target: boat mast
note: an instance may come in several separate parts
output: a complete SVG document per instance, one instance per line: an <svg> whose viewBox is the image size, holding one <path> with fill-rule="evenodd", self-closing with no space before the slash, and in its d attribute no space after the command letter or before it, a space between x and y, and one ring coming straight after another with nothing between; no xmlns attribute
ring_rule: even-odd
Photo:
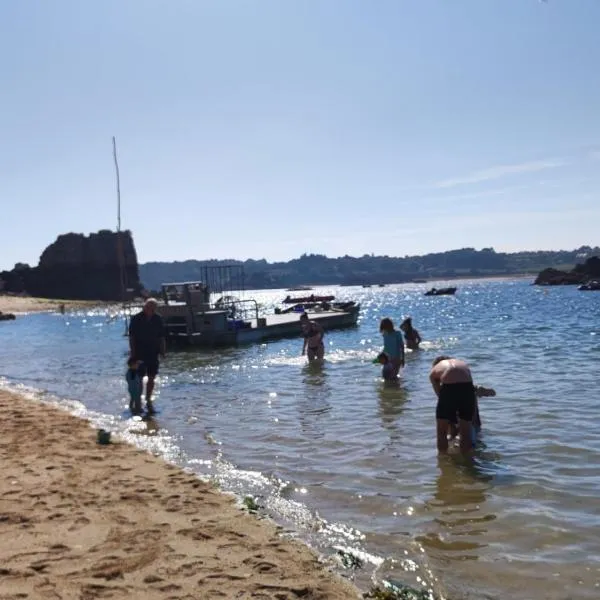
<svg viewBox="0 0 600 600"><path fill-rule="evenodd" d="M112 138L114 165L115 165L116 181L117 203L117 248L119 269L121 293L121 301L124 310L125 308L126 294L125 296L126 281L125 266L122 235L121 234L121 204L120 181L120 175L117 154L116 139L114 135ZM125 313L125 326L127 331L127 316Z"/></svg>

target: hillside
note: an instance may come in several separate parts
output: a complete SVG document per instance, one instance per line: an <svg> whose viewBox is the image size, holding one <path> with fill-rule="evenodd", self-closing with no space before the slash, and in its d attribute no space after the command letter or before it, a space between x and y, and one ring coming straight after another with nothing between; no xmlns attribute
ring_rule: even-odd
<svg viewBox="0 0 600 600"><path fill-rule="evenodd" d="M265 260L189 260L181 262L150 262L139 265L140 278L147 289L158 289L163 282L201 279L200 267L204 265L220 266L234 264L243 264L247 289L280 288L309 284L315 285L334 284L351 285L406 282L415 279L428 279L465 276L470 277L523 274L527 273L536 274L546 268L570 268L583 258L600 254L600 248L585 246L574 250L497 253L491 248L482 249L466 248L418 256L397 257L366 255L359 257L346 256L334 258L313 254L307 255L285 262L270 263Z"/></svg>

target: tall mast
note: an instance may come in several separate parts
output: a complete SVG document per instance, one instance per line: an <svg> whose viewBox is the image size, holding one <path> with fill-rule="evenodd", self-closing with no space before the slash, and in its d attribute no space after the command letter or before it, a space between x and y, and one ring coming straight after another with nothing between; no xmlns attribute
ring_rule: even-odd
<svg viewBox="0 0 600 600"><path fill-rule="evenodd" d="M120 274L121 296L121 301L124 303L126 299L125 293L126 283L123 245L121 231L121 205L120 182L120 176L117 155L116 138L112 136L113 154L116 176L117 206L117 243L118 261Z"/></svg>

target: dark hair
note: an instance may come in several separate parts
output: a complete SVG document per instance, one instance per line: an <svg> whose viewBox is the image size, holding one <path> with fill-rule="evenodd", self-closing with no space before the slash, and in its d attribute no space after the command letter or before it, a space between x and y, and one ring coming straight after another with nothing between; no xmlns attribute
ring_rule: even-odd
<svg viewBox="0 0 600 600"><path fill-rule="evenodd" d="M432 366L436 366L439 363L445 360L449 360L451 358L450 356L442 355L435 358L432 363Z"/></svg>
<svg viewBox="0 0 600 600"><path fill-rule="evenodd" d="M387 364L389 362L389 358L387 354L385 352L381 352L377 357L377 359L379 362L383 362L383 364Z"/></svg>
<svg viewBox="0 0 600 600"><path fill-rule="evenodd" d="M394 329L393 321L389 318L383 318L380 323L380 332L387 331L393 331Z"/></svg>
<svg viewBox="0 0 600 600"><path fill-rule="evenodd" d="M412 319L411 317L407 317L403 320L402 325L408 325L412 327Z"/></svg>
<svg viewBox="0 0 600 600"><path fill-rule="evenodd" d="M130 367L135 367L138 360L133 357L129 357L127 361L127 365Z"/></svg>
<svg viewBox="0 0 600 600"><path fill-rule="evenodd" d="M308 319L308 314L305 312L304 312L300 315L300 319Z"/></svg>

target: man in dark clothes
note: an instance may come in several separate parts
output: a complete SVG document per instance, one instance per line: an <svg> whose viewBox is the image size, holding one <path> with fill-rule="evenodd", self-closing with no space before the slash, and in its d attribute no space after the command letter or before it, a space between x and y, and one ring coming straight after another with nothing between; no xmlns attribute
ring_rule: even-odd
<svg viewBox="0 0 600 600"><path fill-rule="evenodd" d="M152 402L152 396L155 378L159 368L159 355L164 357L166 353L165 333L163 321L160 315L156 313L157 300L150 298L145 301L142 311L132 317L129 328L130 357L142 362L141 368L143 371L140 376L147 375L146 402L148 414L152 414L154 410Z"/></svg>

